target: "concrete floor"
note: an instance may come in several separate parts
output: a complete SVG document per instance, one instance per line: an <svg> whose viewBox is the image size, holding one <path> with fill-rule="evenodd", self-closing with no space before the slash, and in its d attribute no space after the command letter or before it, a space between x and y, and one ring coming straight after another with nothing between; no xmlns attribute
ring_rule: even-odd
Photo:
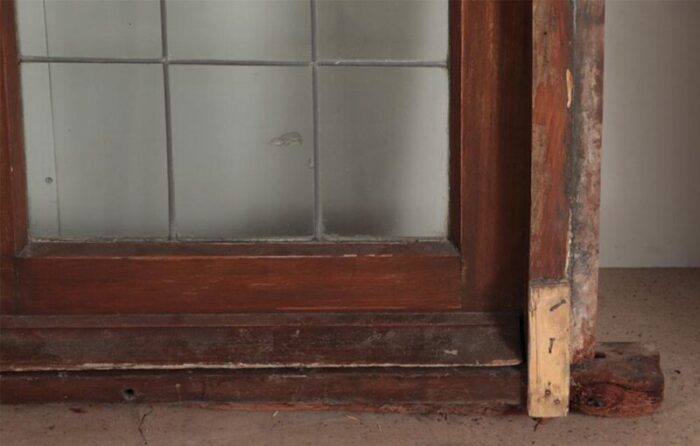
<svg viewBox="0 0 700 446"><path fill-rule="evenodd" d="M167 405L144 406L130 405L74 405L0 406L0 445L9 446L168 445L358 445L362 444L447 446L452 445L555 445L583 443L593 445L700 445L700 270L628 270L603 270L601 277L599 340L656 342L662 354L662 365L666 378L666 397L660 412L654 416L634 419L603 419L574 415L535 427L534 421L524 416L494 418L385 415L332 412L246 412Z"/></svg>

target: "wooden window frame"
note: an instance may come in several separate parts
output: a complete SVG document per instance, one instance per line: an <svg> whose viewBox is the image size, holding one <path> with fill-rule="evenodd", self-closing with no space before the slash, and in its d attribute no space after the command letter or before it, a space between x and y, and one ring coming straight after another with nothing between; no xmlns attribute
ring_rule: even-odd
<svg viewBox="0 0 700 446"><path fill-rule="evenodd" d="M501 8L497 34L486 27L495 16L464 15L458 3L452 3L450 29L451 127L449 236L445 242L340 243L184 243L180 242L108 243L32 242L28 236L20 86L13 2L3 5L3 82L6 96L3 105L6 132L4 166L8 171L10 197L2 201L12 207L3 213L3 250L9 282L2 304L6 314L111 314L262 312L269 311L477 311L520 310L526 294L529 208L529 73L518 68L529 64L529 18L526 6ZM463 39L467 27L472 38ZM465 126L478 131L462 132ZM489 59L496 51L499 60Z"/></svg>
<svg viewBox="0 0 700 446"><path fill-rule="evenodd" d="M365 335L381 327L405 329L403 346L424 342L426 329L432 327L443 341L418 348L411 355L397 354L386 366L405 368L316 374L319 383L337 382L339 394L319 394L315 387L297 391L324 407L353 393L358 382L379 385L359 406L428 408L431 404L458 410L501 413L523 410L524 381L529 381L531 414L562 415L567 407L568 388L559 387L544 404L537 397L545 392L539 367L554 359L542 352L547 333L534 333L533 326L555 329L565 350L555 360L554 384L568 385L568 361L591 358L594 344L596 264L598 171L602 61L602 0L576 0L576 8L567 1L450 1L450 203L448 239L443 242L395 243L111 243L29 242L27 223L26 182L14 0L0 2L0 304L4 354L0 371L21 374L0 376L0 383L16 383L8 401L44 401L61 395L111 401L123 395L118 391L128 379L156 386L141 401L171 400L166 386L153 384L153 378L169 384L182 381L183 376L113 372L128 366L128 348L152 330L162 328L161 351L140 360L162 370L185 367L185 362L166 364L167 357L176 352L166 341L186 329L232 330L202 357L190 351L205 366L226 368L222 358L242 354L243 362L228 363L230 369L264 366L258 350L246 353L226 346L232 335L245 338L254 326L290 340L302 329L328 330L351 346L358 326ZM99 330L121 339L122 363L106 374L92 376L77 353L103 360L112 351L81 351L25 368L22 358L33 358L31 339L72 339L78 348L87 330ZM410 366L436 366L433 347L444 347L438 366L483 366L483 351L516 351L507 344L522 338L515 317L528 308L529 376L519 365L518 354L503 362L496 354L486 365L506 367L501 370L415 369ZM267 366L377 366L367 359L367 350L348 347L335 356L326 344L318 362L302 364L282 353ZM459 344L466 351L453 358L450 340L457 326L462 340L486 336L485 328L505 340L470 357L468 343ZM562 299L572 321L553 319L534 305L545 298ZM55 375L32 375L43 370L88 370L67 385L57 386ZM189 392L197 393L201 382L224 379L220 372L208 372L189 379ZM282 383L272 397L252 390L250 401L285 400L288 388ZM466 401L454 395L456 387L483 388L486 382L490 388ZM289 344L309 353L325 335L316 331L301 344ZM209 401L241 394L243 386L201 396ZM240 376L242 383L262 382L271 373L262 371ZM386 354L391 343L379 342L374 348ZM46 386L32 391L32 386L44 379ZM194 332L181 341L186 344L196 338ZM440 389L429 395L423 385Z"/></svg>

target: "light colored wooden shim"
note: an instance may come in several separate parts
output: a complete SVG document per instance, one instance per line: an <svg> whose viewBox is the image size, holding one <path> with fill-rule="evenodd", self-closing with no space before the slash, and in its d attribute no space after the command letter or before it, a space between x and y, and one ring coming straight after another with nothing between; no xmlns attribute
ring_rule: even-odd
<svg viewBox="0 0 700 446"><path fill-rule="evenodd" d="M528 310L528 412L531 417L540 417L544 418L565 416L568 412L570 380L570 357L569 344L570 322L570 288L568 283L543 283L530 283Z"/></svg>

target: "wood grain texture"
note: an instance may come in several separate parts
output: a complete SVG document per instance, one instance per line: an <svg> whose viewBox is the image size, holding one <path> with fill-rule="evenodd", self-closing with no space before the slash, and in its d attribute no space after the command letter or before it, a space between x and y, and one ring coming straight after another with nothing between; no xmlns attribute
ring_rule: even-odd
<svg viewBox="0 0 700 446"><path fill-rule="evenodd" d="M531 7L529 2L513 1L465 1L453 3L453 12L461 14L461 26L453 26L452 79L453 98L459 98L452 108L452 138L461 145L461 155L453 157L453 168L459 168L459 174L453 173L452 192L453 211L459 211L460 221L452 217L453 237L461 248L464 256L463 269L465 288L463 309L470 311L489 311L508 308L523 308L527 294L530 163L531 81L529 69L531 61Z"/></svg>
<svg viewBox="0 0 700 446"><path fill-rule="evenodd" d="M20 253L20 257L46 257L57 258L104 257L116 258L131 257L161 257L165 256L182 257L213 257L232 258L236 257L267 258L354 256L388 257L399 256L458 256L458 252L450 242L438 241L425 241L408 243L394 242L270 242L263 243L229 242L136 242L130 241L102 243L98 242L32 242Z"/></svg>
<svg viewBox="0 0 700 446"><path fill-rule="evenodd" d="M524 390L522 369L515 367L497 368L386 369L248 370L93 372L62 372L6 373L0 374L0 400L5 404L63 402L116 402L127 401L136 403L181 402L223 403L225 408L264 409L276 408L354 410L388 412L443 412L486 415L522 413L524 406Z"/></svg>
<svg viewBox="0 0 700 446"><path fill-rule="evenodd" d="M531 201L529 271L528 335L528 413L534 417L558 417L568 414L570 371L570 358L569 343L571 302L567 268L568 264L571 217L569 198L567 189L568 155L571 131L570 111L573 100L573 81L571 69L572 5L567 0L532 0L532 54Z"/></svg>
<svg viewBox="0 0 700 446"><path fill-rule="evenodd" d="M569 201L566 187L567 155L570 138L571 75L570 66L571 14L569 1L564 0L534 0L533 5L532 56L532 130L530 252L529 272L531 280L562 280L566 278L570 221Z"/></svg>
<svg viewBox="0 0 700 446"><path fill-rule="evenodd" d="M595 357L575 365L572 367L571 409L589 415L612 417L644 416L653 414L660 407L664 393L664 377L661 370L659 353L653 345L636 343L599 343L596 349Z"/></svg>
<svg viewBox="0 0 700 446"><path fill-rule="evenodd" d="M16 263L22 300L16 314L203 313L258 312L263 311L367 311L392 310L403 311L454 310L460 308L460 257L449 245L421 252L402 247L379 254L372 252L349 254L343 249L321 254L254 255L132 255L128 253L88 254L52 252L45 255L20 257Z"/></svg>
<svg viewBox="0 0 700 446"><path fill-rule="evenodd" d="M567 415L568 411L570 378L569 332L570 328L570 291L567 283L560 284L547 284L531 285L528 313L529 336L528 341L528 414L532 417L558 417Z"/></svg>
<svg viewBox="0 0 700 446"><path fill-rule="evenodd" d="M605 2L601 0L577 0L573 41L573 121L568 180L572 216L569 258L569 273L572 295L572 320L571 341L572 359L574 363L593 358L595 347L595 335L598 289L598 261L601 153L603 100L603 77Z"/></svg>
<svg viewBox="0 0 700 446"><path fill-rule="evenodd" d="M15 4L13 0L0 2L0 307L4 311L11 311L16 307L17 296L15 284L15 265L14 258L27 242L27 214L24 160L23 129L20 99L20 83L15 20Z"/></svg>
<svg viewBox="0 0 700 446"><path fill-rule="evenodd" d="M155 369L322 367L355 367L500 366L521 364L523 356L520 345L520 321L517 313L505 314L462 313L307 314L282 314L107 316L36 316L0 317L0 371Z"/></svg>

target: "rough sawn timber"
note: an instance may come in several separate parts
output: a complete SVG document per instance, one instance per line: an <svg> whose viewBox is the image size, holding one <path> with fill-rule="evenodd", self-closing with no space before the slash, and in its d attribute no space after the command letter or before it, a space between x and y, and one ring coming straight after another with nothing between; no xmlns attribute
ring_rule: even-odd
<svg viewBox="0 0 700 446"><path fill-rule="evenodd" d="M651 344L631 343L598 343L595 358L574 365L572 369L571 409L589 415L612 417L625 417L650 415L658 409L663 398L664 388L664 377L661 370L659 352Z"/></svg>

